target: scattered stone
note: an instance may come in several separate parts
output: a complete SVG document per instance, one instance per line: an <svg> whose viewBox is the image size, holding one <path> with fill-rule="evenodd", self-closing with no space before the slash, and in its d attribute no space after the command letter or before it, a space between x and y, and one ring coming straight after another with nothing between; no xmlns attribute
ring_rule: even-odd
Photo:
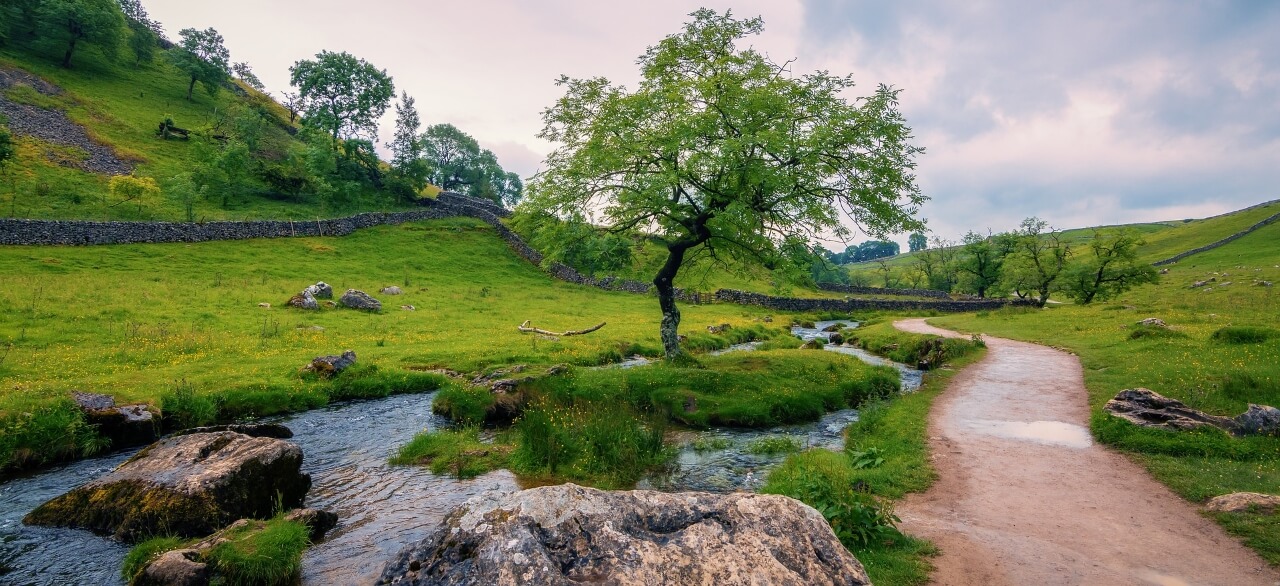
<svg viewBox="0 0 1280 586"><path fill-rule="evenodd" d="M298 325L295 329L310 331L321 332L326 331L324 327L317 325Z"/></svg>
<svg viewBox="0 0 1280 586"><path fill-rule="evenodd" d="M1164 268L1159 271L1159 274L1164 275L1169 273L1169 269L1168 268Z"/></svg>
<svg viewBox="0 0 1280 586"><path fill-rule="evenodd" d="M834 332L829 335L828 343L836 345L840 345L844 343L844 338L842 334L838 332Z"/></svg>
<svg viewBox="0 0 1280 586"><path fill-rule="evenodd" d="M85 415L87 423L97 427L98 434L110 440L111 449L120 449L153 443L159 436L159 421L145 404L117 406L111 396L102 394L78 392L72 392L73 400Z"/></svg>
<svg viewBox="0 0 1280 586"><path fill-rule="evenodd" d="M288 306L304 309L313 310L319 309L319 306L314 296L308 291L305 290L300 293L293 296L287 302Z"/></svg>
<svg viewBox="0 0 1280 586"><path fill-rule="evenodd" d="M479 374L472 379L472 384L483 384L489 381L503 378L507 378L511 375L520 373L526 370L529 366L522 364L495 370L487 374Z"/></svg>
<svg viewBox="0 0 1280 586"><path fill-rule="evenodd" d="M301 369L305 372L312 372L327 378L338 374L356 362L356 355L353 350L346 350L340 355L334 355L320 356L315 358L307 365Z"/></svg>
<svg viewBox="0 0 1280 586"><path fill-rule="evenodd" d="M341 297L338 302L343 306L354 309L376 312L381 310L382 306L380 302L362 291L352 289L348 289Z"/></svg>
<svg viewBox="0 0 1280 586"><path fill-rule="evenodd" d="M1168 328L1167 324L1162 320L1158 318L1150 317L1151 318L1146 318L1137 322L1137 325L1143 326L1163 328Z"/></svg>
<svg viewBox="0 0 1280 586"><path fill-rule="evenodd" d="M549 376L553 376L565 373L570 370L570 365L562 363L549 367L546 373Z"/></svg>
<svg viewBox="0 0 1280 586"><path fill-rule="evenodd" d="M282 424L261 423L257 424L232 424L196 427L178 431L172 435L187 435L197 433L213 433L226 431L238 433L252 437L263 437L281 439L289 439L293 437L293 433L290 428Z"/></svg>
<svg viewBox="0 0 1280 586"><path fill-rule="evenodd" d="M771 323L774 321L773 320L772 316L768 315L767 315L763 317L762 321L765 323Z"/></svg>
<svg viewBox="0 0 1280 586"><path fill-rule="evenodd" d="M267 308L268 310L271 306L271 303L262 302L258 303L258 307L263 308Z"/></svg>
<svg viewBox="0 0 1280 586"><path fill-rule="evenodd" d="M719 334L732 329L731 325L727 323L723 323L725 324L707 326L708 333L713 334Z"/></svg>
<svg viewBox="0 0 1280 586"><path fill-rule="evenodd" d="M199 561L202 552L189 548L167 551L148 564L133 583L139 586L207 586L211 578L208 565Z"/></svg>
<svg viewBox="0 0 1280 586"><path fill-rule="evenodd" d="M1208 282L1201 280L1197 280L1189 287L1192 288L1197 288L1207 286Z"/></svg>
<svg viewBox="0 0 1280 586"><path fill-rule="evenodd" d="M1235 433L1242 435L1263 435L1280 436L1280 409L1265 405L1249 404L1248 409L1233 420L1236 426Z"/></svg>
<svg viewBox="0 0 1280 586"><path fill-rule="evenodd" d="M389 286L381 289L380 292L387 295L401 295L402 291L400 287L396 286Z"/></svg>
<svg viewBox="0 0 1280 586"><path fill-rule="evenodd" d="M310 542L315 543L320 542L328 531L334 528L338 521L338 515L332 512L317 509L301 508L290 512L285 516L286 520L302 523L310 529Z"/></svg>
<svg viewBox="0 0 1280 586"><path fill-rule="evenodd" d="M1268 287L1272 287L1273 283L1270 281L1264 281L1266 280L1258 282L1258 286Z"/></svg>
<svg viewBox="0 0 1280 586"><path fill-rule="evenodd" d="M332 299L333 295L333 290L331 286L322 281L320 281L304 289L304 292L307 292L317 299Z"/></svg>
<svg viewBox="0 0 1280 586"><path fill-rule="evenodd" d="M1145 388L1122 390L1103 407L1107 412L1143 427L1173 430L1188 430L1209 426L1230 430L1235 427L1235 422L1228 418L1210 415L1190 408L1180 401L1165 397Z"/></svg>
<svg viewBox="0 0 1280 586"><path fill-rule="evenodd" d="M826 333L837 332L848 327L848 325L844 323L836 323L825 327L822 331Z"/></svg>
<svg viewBox="0 0 1280 586"><path fill-rule="evenodd" d="M166 534L188 537L207 535L239 518L271 518L277 507L292 508L300 505L311 484L310 476L301 472L302 450L294 444L274 438L252 437L232 432L215 432L169 437L147 447L112 472L37 507L23 519L25 524L80 528L130 541Z"/></svg>
<svg viewBox="0 0 1280 586"><path fill-rule="evenodd" d="M1215 512L1241 513L1255 510L1264 514L1270 514L1280 508L1280 496L1250 492L1238 492L1215 497L1206 504L1206 509Z"/></svg>
<svg viewBox="0 0 1280 586"><path fill-rule="evenodd" d="M1230 281L1227 281L1223 282L1218 285L1219 287L1223 287L1231 285L1234 282Z"/></svg>
<svg viewBox="0 0 1280 586"><path fill-rule="evenodd" d="M332 308L337 307L337 303L333 301L326 301L324 305L327 307Z"/></svg>
<svg viewBox="0 0 1280 586"><path fill-rule="evenodd" d="M824 348L824 344L821 340L817 339L813 339L804 343L799 349L820 350Z"/></svg>
<svg viewBox="0 0 1280 586"><path fill-rule="evenodd" d="M415 306L411 305L401 305L400 308L405 311L414 311L416 310Z"/></svg>
<svg viewBox="0 0 1280 586"><path fill-rule="evenodd" d="M421 585L434 584L484 584L488 585L602 583L626 586L657 584L714 584L725 586L756 584L836 584L860 586L870 583L860 562L842 545L819 512L789 497L743 493L719 494L692 492L670 494L654 491L603 491L568 484L535 488L507 495L491 492L476 496L450 514L426 539L404 550L388 563L377 584Z"/></svg>

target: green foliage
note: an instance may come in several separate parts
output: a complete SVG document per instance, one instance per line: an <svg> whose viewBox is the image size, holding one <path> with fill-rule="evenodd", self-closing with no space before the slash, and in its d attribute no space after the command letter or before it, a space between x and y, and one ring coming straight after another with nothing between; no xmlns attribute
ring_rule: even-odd
<svg viewBox="0 0 1280 586"><path fill-rule="evenodd" d="M1006 250L1001 241L1004 235L994 236L986 236L970 231L963 238L963 247L956 265L962 277L960 284L962 290L974 293L979 297L986 297L989 290L994 288L1000 280Z"/></svg>
<svg viewBox="0 0 1280 586"><path fill-rule="evenodd" d="M33 406L23 411L6 413L0 416L0 470L33 467L65 459L91 455L106 447L106 443L85 420L83 414L69 399L61 398L57 400Z"/></svg>
<svg viewBox="0 0 1280 586"><path fill-rule="evenodd" d="M550 400L526 411L514 424L517 447L511 457L513 468L520 473L534 475L548 475L605 487L629 487L647 471L668 461L674 455L663 443L664 419L653 415L643 416L622 405L584 401L560 401Z"/></svg>
<svg viewBox="0 0 1280 586"><path fill-rule="evenodd" d="M902 535L894 528L899 519L893 514L891 503L858 489L852 466L846 456L825 450L814 449L789 459L781 466L771 472L761 492L771 494L781 494L795 498L817 509L829 523L837 536L846 547L853 550L894 540Z"/></svg>
<svg viewBox="0 0 1280 586"><path fill-rule="evenodd" d="M1022 222L1019 230L1008 235L1010 250L1004 261L998 289L1015 292L1020 298L1035 293L1039 306L1044 306L1059 277L1063 273L1071 253L1070 245L1063 240L1061 232L1048 227L1048 223L1035 217L1029 217Z"/></svg>
<svg viewBox="0 0 1280 586"><path fill-rule="evenodd" d="M445 190L465 192L469 195L490 200L502 205L513 206L522 198L524 186L517 174L505 172L498 163L495 154L490 150L482 149L474 138L451 124L437 124L427 128L419 138L427 174L430 182Z"/></svg>
<svg viewBox="0 0 1280 586"><path fill-rule="evenodd" d="M320 51L314 60L299 60L290 69L290 83L299 89L300 106L306 122L329 133L335 154L340 139L376 135L377 121L387 109L394 94L393 82L386 72L346 52Z"/></svg>
<svg viewBox="0 0 1280 586"><path fill-rule="evenodd" d="M923 233L917 232L911 234L908 239L910 252L916 252L924 250L928 247L927 237Z"/></svg>
<svg viewBox="0 0 1280 586"><path fill-rule="evenodd" d="M883 456L884 452L876 447L859 448L850 444L846 450L854 469L860 469L875 468L884 464L885 460Z"/></svg>
<svg viewBox="0 0 1280 586"><path fill-rule="evenodd" d="M587 275L613 274L632 263L633 242L629 239L594 227L579 214L571 215L566 221L528 206L518 206L510 221L513 229L526 237L531 246L543 254L546 261L559 262L570 266Z"/></svg>
<svg viewBox="0 0 1280 586"><path fill-rule="evenodd" d="M154 59L155 51L157 47L158 37L147 25L130 19L127 23L130 32L128 42L129 49L133 53L136 67L151 63Z"/></svg>
<svg viewBox="0 0 1280 586"><path fill-rule="evenodd" d="M42 0L34 11L37 32L43 44L66 47L61 67L70 68L73 53L78 43L83 42L95 45L108 57L114 57L125 25L125 20L116 0Z"/></svg>
<svg viewBox="0 0 1280 586"><path fill-rule="evenodd" d="M499 468L507 467L511 449L509 445L481 442L479 435L479 426L471 426L458 429L419 433L407 444L399 448L396 455L390 459L390 463L396 465L428 465L434 474L450 474L459 478L471 478Z"/></svg>
<svg viewBox="0 0 1280 586"><path fill-rule="evenodd" d="M121 575L126 582L133 584L139 577L141 573L150 562L163 553L183 547L186 543L183 539L175 537L155 537L137 544L127 553L122 564Z"/></svg>
<svg viewBox="0 0 1280 586"><path fill-rule="evenodd" d="M1227 326L1217 330L1212 334L1211 339L1230 344L1249 344L1262 343L1271 339L1280 338L1280 331L1274 328L1255 326Z"/></svg>
<svg viewBox="0 0 1280 586"><path fill-rule="evenodd" d="M452 419L456 422L465 425L477 425L484 422L487 413L494 403L494 397L488 390L482 387L459 385L450 385L441 390L433 403L433 410Z"/></svg>
<svg viewBox="0 0 1280 586"><path fill-rule="evenodd" d="M1151 338L1177 338L1186 337L1186 334L1166 327L1138 324L1132 327L1128 337L1131 340L1135 340Z"/></svg>
<svg viewBox="0 0 1280 586"><path fill-rule="evenodd" d="M730 448L733 444L732 440L722 437L707 435L703 434L698 436L689 446L696 452L704 452L724 450Z"/></svg>
<svg viewBox="0 0 1280 586"><path fill-rule="evenodd" d="M261 92L265 91L265 86L258 76L253 72L251 66L246 62L239 62L231 64L231 70L236 76L239 79L247 85Z"/></svg>
<svg viewBox="0 0 1280 586"><path fill-rule="evenodd" d="M159 185L151 177L138 177L131 175L115 175L109 180L108 188L112 196L118 199L117 205L132 201L136 201L140 212L145 200L159 196L161 191Z"/></svg>
<svg viewBox="0 0 1280 586"><path fill-rule="evenodd" d="M791 436L781 435L759 437L753 440L746 446L746 453L762 455L772 455L798 452L805 448L804 442L799 438Z"/></svg>
<svg viewBox="0 0 1280 586"><path fill-rule="evenodd" d="M196 83L200 82L210 94L216 93L229 75L229 52L224 44L223 38L213 27L202 31L192 28L186 28L179 32L180 39L174 49L168 52L169 58L174 65L188 76L189 80L186 97L189 102L192 98L192 92Z"/></svg>
<svg viewBox="0 0 1280 586"><path fill-rule="evenodd" d="M303 524L278 517L264 523L251 523L238 530L227 531L224 535L227 539L212 548L206 557L214 572L229 586L282 586L295 583L300 569L302 554L309 542L309 529Z"/></svg>
<svg viewBox="0 0 1280 586"><path fill-rule="evenodd" d="M166 422L166 427L173 429L181 429L210 425L218 420L220 398L214 395L198 392L194 386L184 381L175 384L173 388L160 396L160 410Z"/></svg>
<svg viewBox="0 0 1280 586"><path fill-rule="evenodd" d="M1090 304L1094 299L1107 300L1138 285L1157 282L1159 277L1154 267L1138 260L1137 250L1145 243L1138 234L1130 230L1096 230L1085 252L1078 255L1065 269L1062 280L1062 290L1070 298L1081 304Z"/></svg>

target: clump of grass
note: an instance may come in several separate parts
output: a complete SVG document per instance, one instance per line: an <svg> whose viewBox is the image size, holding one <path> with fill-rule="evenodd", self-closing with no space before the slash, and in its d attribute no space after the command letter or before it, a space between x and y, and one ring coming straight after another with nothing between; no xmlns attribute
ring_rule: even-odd
<svg viewBox="0 0 1280 586"><path fill-rule="evenodd" d="M1185 333L1166 327L1158 326L1154 326L1138 324L1133 327L1128 336L1129 340L1149 339L1187 338Z"/></svg>
<svg viewBox="0 0 1280 586"><path fill-rule="evenodd" d="M522 474L566 479L606 488L630 486L647 471L665 464L674 454L663 442L665 418L651 415L646 418L625 407L614 404L569 403L545 402L524 412L513 427L518 446L510 457L513 469Z"/></svg>
<svg viewBox="0 0 1280 586"><path fill-rule="evenodd" d="M756 349L758 351L781 350L791 350L798 349L803 343L801 339L795 336L789 335L781 335L762 342Z"/></svg>
<svg viewBox="0 0 1280 586"><path fill-rule="evenodd" d="M0 418L0 469L33 467L49 463L93 454L107 447L108 441L97 434L93 426L89 425L80 411L69 399L63 398L51 403L35 406L23 411L6 414Z"/></svg>
<svg viewBox="0 0 1280 586"><path fill-rule="evenodd" d="M144 541L134 546L126 555L123 562L121 573L124 580L132 584L138 579L141 573L149 563L157 557L166 552L181 548L186 544L185 540L175 537L156 537Z"/></svg>
<svg viewBox="0 0 1280 586"><path fill-rule="evenodd" d="M214 423L218 419L219 409L219 398L213 395L198 392L193 384L184 380L176 383L171 390L161 395L160 402L160 409L167 428L174 429L182 429L207 425Z"/></svg>
<svg viewBox="0 0 1280 586"><path fill-rule="evenodd" d="M278 517L264 523L251 523L240 529L224 532L227 540L210 549L206 557L215 572L230 586L274 586L294 583L299 572L302 554L309 542L309 529L303 524Z"/></svg>
<svg viewBox="0 0 1280 586"><path fill-rule="evenodd" d="M1216 341L1232 344L1244 344L1261 343L1274 338L1280 338L1280 330L1266 327L1250 326L1226 326L1215 331L1210 338Z"/></svg>
<svg viewBox="0 0 1280 586"><path fill-rule="evenodd" d="M746 452L759 455L773 455L800 452L804 447L804 443L798 438L792 436L780 435L762 437L752 440L746 447Z"/></svg>
<svg viewBox="0 0 1280 586"><path fill-rule="evenodd" d="M436 395L432 407L434 412L445 416L462 425L474 425L484 422L486 415L495 403L494 395L485 387L451 384L446 386Z"/></svg>
<svg viewBox="0 0 1280 586"><path fill-rule="evenodd" d="M391 465L427 465L434 474L448 473L459 478L472 478L496 469L507 467L512 448L508 445L482 442L479 436L479 428L474 426L460 429L418 433L408 444L401 447L390 460Z"/></svg>
<svg viewBox="0 0 1280 586"><path fill-rule="evenodd" d="M860 490L848 458L842 454L815 448L790 458L770 474L761 492L773 494L782 494L800 500L818 510L828 522L842 543L851 550L892 541L902 536L894 527L899 520L894 514L890 502L874 497L864 489Z"/></svg>
<svg viewBox="0 0 1280 586"><path fill-rule="evenodd" d="M708 435L701 435L690 443L690 447L696 452L706 452L723 450L730 448L733 444L732 440L723 437Z"/></svg>

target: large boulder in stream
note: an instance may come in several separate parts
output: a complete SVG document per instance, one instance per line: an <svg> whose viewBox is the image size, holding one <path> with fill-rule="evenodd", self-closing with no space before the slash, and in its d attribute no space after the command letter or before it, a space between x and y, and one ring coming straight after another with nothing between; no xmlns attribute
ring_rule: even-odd
<svg viewBox="0 0 1280 586"><path fill-rule="evenodd" d="M789 497L756 494L668 493L652 491L604 491L568 484L535 488L511 494L487 493L475 497L451 513L425 540L404 550L387 565L377 584L420 585L492 585L597 583L619 585L681 584L869 585L863 565L842 545L819 512Z"/></svg>
<svg viewBox="0 0 1280 586"><path fill-rule="evenodd" d="M311 485L310 475L300 472L303 453L297 445L282 440L224 431L169 437L148 447L110 473L41 505L23 519L26 524L81 528L131 541L156 535L205 536L240 518L269 518L279 505L287 509L299 506Z"/></svg>
<svg viewBox="0 0 1280 586"><path fill-rule="evenodd" d="M1226 430L1233 430L1236 424L1231 419L1207 414L1191 408L1177 400L1165 397L1146 388L1136 388L1121 391L1103 407L1105 411L1143 427L1173 430L1187 430L1210 426Z"/></svg>

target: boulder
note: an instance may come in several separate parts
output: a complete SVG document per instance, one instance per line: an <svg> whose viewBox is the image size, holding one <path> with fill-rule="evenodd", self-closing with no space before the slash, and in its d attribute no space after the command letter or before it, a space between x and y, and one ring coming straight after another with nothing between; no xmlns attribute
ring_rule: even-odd
<svg viewBox="0 0 1280 586"><path fill-rule="evenodd" d="M195 433L212 433L226 431L238 433L252 437L264 437L280 439L288 439L294 437L291 429L281 424L228 424L220 425L196 427L178 431L172 435L187 435Z"/></svg>
<svg viewBox="0 0 1280 586"><path fill-rule="evenodd" d="M819 339L814 338L808 341L801 345L800 349L813 350L820 350L824 348L824 342Z"/></svg>
<svg viewBox="0 0 1280 586"><path fill-rule="evenodd" d="M258 303L258 307L267 309L271 308L271 304L266 302L260 302L262 303Z"/></svg>
<svg viewBox="0 0 1280 586"><path fill-rule="evenodd" d="M317 299L332 299L333 295L333 290L331 286L321 281L309 286L303 290L304 293L308 293L313 297Z"/></svg>
<svg viewBox="0 0 1280 586"><path fill-rule="evenodd" d="M840 345L844 343L844 337L840 332L834 332L829 335L828 343L835 345Z"/></svg>
<svg viewBox="0 0 1280 586"><path fill-rule="evenodd" d="M185 548L166 552L157 557L146 566L135 580L130 583L136 586L205 586L210 584L210 572L207 564L200 561L202 553L194 549Z"/></svg>
<svg viewBox="0 0 1280 586"><path fill-rule="evenodd" d="M352 289L348 289L340 298L338 303L343 306L354 309L377 312L381 310L381 302L373 298L362 291Z"/></svg>
<svg viewBox="0 0 1280 586"><path fill-rule="evenodd" d="M567 484L535 488L506 495L492 492L476 496L450 514L426 539L405 549L387 564L377 584L422 585L611 584L615 585L694 584L739 585L756 584L823 585L869 585L863 566L840 542L820 513L804 504L785 496L752 494L668 493L653 491L604 491Z"/></svg>
<svg viewBox="0 0 1280 586"><path fill-rule="evenodd" d="M400 308L405 311L414 311L416 310L415 306L411 305L401 305Z"/></svg>
<svg viewBox="0 0 1280 586"><path fill-rule="evenodd" d="M353 350L346 350L340 355L334 355L320 356L315 358L307 365L300 369L304 372L313 372L323 377L328 378L340 373L352 365L356 362L356 355Z"/></svg>
<svg viewBox="0 0 1280 586"><path fill-rule="evenodd" d="M1180 401L1165 397L1145 388L1122 390L1104 406L1104 410L1111 414L1129 421L1139 426L1172 430L1188 430L1208 426L1229 430L1234 428L1235 424L1231 419L1207 414L1190 408Z"/></svg>
<svg viewBox="0 0 1280 586"><path fill-rule="evenodd" d="M286 303L288 306L302 309L315 310L320 308L315 298L309 291L304 291L291 297Z"/></svg>
<svg viewBox="0 0 1280 586"><path fill-rule="evenodd" d="M112 449L119 449L149 444L159 438L159 421L145 404L137 404L121 406L115 405L114 398L108 395L93 393L77 392L72 393L74 401L84 414L88 423L97 427L98 434L110 440Z"/></svg>
<svg viewBox="0 0 1280 586"><path fill-rule="evenodd" d="M1249 404L1247 411L1233 419L1235 426L1235 433L1242 435L1263 435L1280 436L1280 409L1265 405Z"/></svg>
<svg viewBox="0 0 1280 586"><path fill-rule="evenodd" d="M146 448L112 472L41 505L24 518L24 524L81 528L131 541L156 535L205 536L239 518L270 518L278 506L292 508L300 505L312 482L308 474L301 473L302 451L298 446L278 439L248 436L230 431L169 437Z"/></svg>
<svg viewBox="0 0 1280 586"><path fill-rule="evenodd" d="M383 287L385 288L380 289L380 292L387 295L401 295L402 291L400 287L396 286Z"/></svg>
<svg viewBox="0 0 1280 586"><path fill-rule="evenodd" d="M285 516L286 520L302 523L310 530L309 539L313 544L321 541L326 533L335 527L338 521L338 515L332 512L316 509L302 508L293 510Z"/></svg>
<svg viewBox="0 0 1280 586"><path fill-rule="evenodd" d="M1265 514L1269 514L1280 508L1280 496L1249 492L1238 492L1219 496L1212 499L1206 504L1206 509L1215 512L1229 512L1236 513L1256 511Z"/></svg>
<svg viewBox="0 0 1280 586"><path fill-rule="evenodd" d="M830 333L837 332L843 329L849 327L844 323L836 323L827 326L821 330L823 332Z"/></svg>
<svg viewBox="0 0 1280 586"><path fill-rule="evenodd" d="M1143 326L1163 328L1168 328L1167 324L1162 320L1158 318L1150 317L1151 318L1146 318L1137 322L1137 325Z"/></svg>

